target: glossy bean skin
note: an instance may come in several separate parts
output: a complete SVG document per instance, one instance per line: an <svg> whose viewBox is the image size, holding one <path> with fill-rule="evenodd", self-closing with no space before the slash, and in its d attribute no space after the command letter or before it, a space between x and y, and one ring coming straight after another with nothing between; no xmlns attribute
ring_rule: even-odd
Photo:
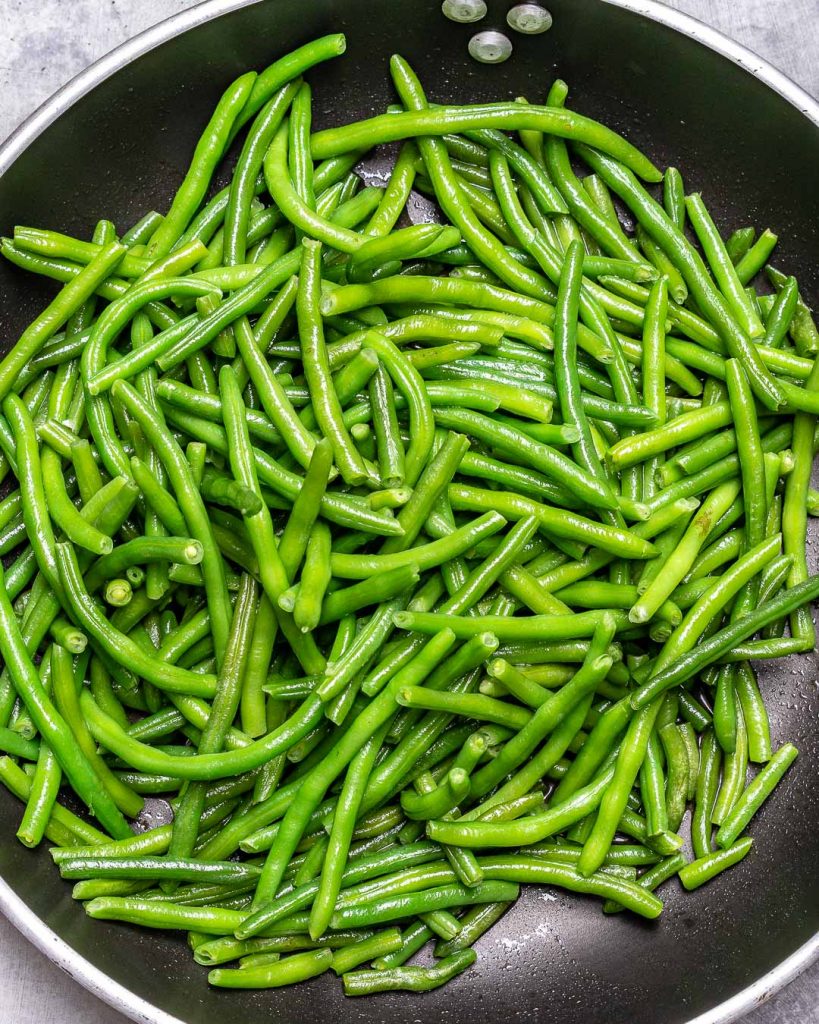
<svg viewBox="0 0 819 1024"><path fill-rule="evenodd" d="M236 970L217 968L209 973L208 980L210 984L220 988L263 989L279 987L307 980L325 972L333 964L333 952L327 948L290 955L270 964L255 966L244 966Z"/></svg>
<svg viewBox="0 0 819 1024"><path fill-rule="evenodd" d="M214 169L226 146L233 124L248 100L257 78L256 73L249 73L236 80L223 95L209 123L199 141L190 167L172 203L169 211L148 243L148 252L155 260L167 254L187 226L205 193Z"/></svg>
<svg viewBox="0 0 819 1024"><path fill-rule="evenodd" d="M730 848L707 854L688 864L680 870L679 875L683 885L687 889L693 889L708 882L720 872L733 866L744 858L750 850L754 841L749 837L745 837Z"/></svg>
<svg viewBox="0 0 819 1024"><path fill-rule="evenodd" d="M723 850L730 848L750 819L769 795L798 755L797 749L791 744L784 744L772 757L742 794L721 824L716 837L717 845Z"/></svg>
<svg viewBox="0 0 819 1024"><path fill-rule="evenodd" d="M649 181L659 180L659 174L653 166L628 146L622 147L616 137L604 129L601 135L596 124L580 116L527 105L511 104L489 104L482 108L437 107L426 111L414 111L398 115L382 115L357 124L316 134L312 140L311 147L314 158L321 159L354 148L369 147L377 142L384 142L418 135L443 134L482 127L495 127L503 129L529 129L580 138L587 132L594 137L591 144L603 150L617 146L617 156L630 160Z"/></svg>
<svg viewBox="0 0 819 1024"><path fill-rule="evenodd" d="M349 996L368 995L379 992L399 990L403 991L424 992L430 991L446 983L471 966L476 961L476 953L468 948L445 957L432 967L398 967L372 971L351 972L343 976L345 994Z"/></svg>

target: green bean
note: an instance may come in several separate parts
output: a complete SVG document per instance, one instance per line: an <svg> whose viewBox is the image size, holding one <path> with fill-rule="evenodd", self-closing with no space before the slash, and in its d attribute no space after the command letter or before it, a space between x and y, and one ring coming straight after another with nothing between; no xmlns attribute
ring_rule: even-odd
<svg viewBox="0 0 819 1024"><path fill-rule="evenodd" d="M590 637L600 622L610 618L613 626L623 628L627 621L625 614L604 610L559 616L549 615L534 615L523 618L489 615L463 616L437 612L428 613L403 611L395 613L394 619L396 627L431 635L443 628L452 629L458 638L467 639L477 630L492 632L501 640L534 640L555 641Z"/></svg>
<svg viewBox="0 0 819 1024"><path fill-rule="evenodd" d="M463 183L454 174L445 144L439 139L424 134L417 143L438 201L448 218L459 230L465 241L487 267L507 283L525 293L539 297L543 295L542 279L509 257L503 245L496 236L482 226L467 200ZM394 85L403 103L419 120L428 106L422 87L409 65L397 54L389 62Z"/></svg>
<svg viewBox="0 0 819 1024"><path fill-rule="evenodd" d="M668 286L669 292L674 301L680 304L684 304L688 295L688 289L680 273L663 251L645 232L639 225L636 234L640 248L648 261L660 274L668 279Z"/></svg>
<svg viewBox="0 0 819 1024"><path fill-rule="evenodd" d="M80 711L70 654L65 648L57 644L51 646L50 657L52 692L56 707L70 729L75 743L97 775L101 786L125 815L136 818L143 808L143 800L115 776L97 751L96 746L84 722Z"/></svg>
<svg viewBox="0 0 819 1024"><path fill-rule="evenodd" d="M630 621L637 623L646 621L672 592L677 583L683 578L693 564L704 542L718 519L730 506L739 492L740 487L738 481L729 481L714 489L697 512L674 550L664 564L662 573L655 577L629 612Z"/></svg>
<svg viewBox="0 0 819 1024"><path fill-rule="evenodd" d="M379 851L350 858L346 866L342 865L341 881L348 887L373 879L390 875L395 870L407 868L439 859L441 853L433 843L417 843L393 848L388 851ZM276 922L309 905L322 887L320 880L313 879L294 888L288 893L278 896L247 917L243 923L235 929L242 938L264 931Z"/></svg>
<svg viewBox="0 0 819 1024"><path fill-rule="evenodd" d="M288 578L293 578L298 569L307 546L309 535L319 510L321 499L325 492L332 465L332 450L329 441L323 439L315 445L308 468L294 502L279 543L279 555Z"/></svg>
<svg viewBox="0 0 819 1024"><path fill-rule="evenodd" d="M555 315L554 335L555 341L555 378L563 422L574 423L581 433L572 450L576 460L597 477L603 477L603 471L593 444L589 427L581 401L581 385L576 373L577 348L576 331L580 297L583 251L580 243L572 243L567 252L561 276ZM547 155L551 148L551 143L547 142L546 148Z"/></svg>
<svg viewBox="0 0 819 1024"><path fill-rule="evenodd" d="M366 242L352 253L348 263L348 276L350 280L366 279L367 275L381 265L395 261L414 259L426 259L460 244L460 236L457 229L431 224L419 224L393 231L389 236L375 238Z"/></svg>
<svg viewBox="0 0 819 1024"><path fill-rule="evenodd" d="M238 350L257 391L264 410L290 452L306 468L316 442L297 414L285 391L273 373L255 339L246 317L241 317L237 323L234 330Z"/></svg>
<svg viewBox="0 0 819 1024"><path fill-rule="evenodd" d="M379 476L383 487L390 488L400 487L404 480L404 463L405 455L400 437L391 380L383 367L379 366L370 382L369 391L378 456Z"/></svg>
<svg viewBox="0 0 819 1024"><path fill-rule="evenodd" d="M735 688L747 732L748 754L751 761L757 763L767 762L771 756L770 730L767 713L765 709L752 667L746 662L739 662L735 678Z"/></svg>
<svg viewBox="0 0 819 1024"><path fill-rule="evenodd" d="M214 681L212 676L195 673L169 665L158 663L137 644L120 631L108 620L103 617L94 605L83 584L74 552L68 544L58 544L57 549L57 558L62 586L72 613L87 634L118 664L125 663L154 685L179 692L212 698L214 691Z"/></svg>
<svg viewBox="0 0 819 1024"><path fill-rule="evenodd" d="M794 277L789 277L778 294L767 318L765 326L765 336L762 342L768 347L777 348L781 346L796 313L799 300L798 284Z"/></svg>
<svg viewBox="0 0 819 1024"><path fill-rule="evenodd" d="M248 219L256 178L261 170L265 153L298 87L298 82L293 82L283 88L268 101L258 115L247 137L237 164L231 184L228 202L225 212L225 263L230 266L244 262Z"/></svg>
<svg viewBox="0 0 819 1024"><path fill-rule="evenodd" d="M351 904L336 911L331 920L331 927L348 926L353 924L357 927L383 923L435 910L516 899L519 889L516 884L504 881L488 881L471 888L455 883L410 893Z"/></svg>
<svg viewBox="0 0 819 1024"><path fill-rule="evenodd" d="M223 987L273 987L334 969L353 992L432 988L473 961L469 947L509 906L522 882L602 895L607 914L627 907L652 919L661 911L653 889L679 871L693 887L744 855L751 840L736 840L796 754L788 743L771 758L770 724L750 662L811 648L810 603L819 593L804 560L817 397L818 336L795 279L768 267L775 296L746 287L777 239L743 228L723 243L698 194L688 197L674 167L664 175L662 207L636 179L660 180L659 171L619 136L564 108L568 87L556 81L545 104L432 105L405 60L390 65L402 110L311 135L312 95L299 74L344 49L344 36L328 36L227 87L166 218L151 214L116 246L114 224L100 220L91 240L25 226L0 244L9 261L66 286L0 365L0 477L13 473L18 487L0 506L0 554L27 540L0 586L0 746L26 766L0 757L0 779L27 805L18 836L33 847L45 836L65 848L53 856L92 915L187 931L197 959L211 966L240 961L210 979ZM404 140L386 188L363 186L354 168L372 141ZM135 837L122 816L139 814L143 793L167 798L175 820ZM397 226L414 186L436 199L447 223ZM250 121L231 184L203 203L218 162ZM56 803L64 776L113 839ZM692 798L694 865L686 865L676 831ZM434 935L442 962L430 969L402 966ZM580 181L569 159L569 137L595 172ZM636 232L622 228L611 194L625 202ZM705 258L683 237L687 207ZM747 760L762 766L746 790Z"/></svg>
<svg viewBox="0 0 819 1024"><path fill-rule="evenodd" d="M372 509L380 509L387 508L392 509L399 508L407 503L412 494L412 489L402 486L401 487L387 488L370 492L367 498L368 503Z"/></svg>
<svg viewBox="0 0 819 1024"><path fill-rule="evenodd" d="M675 167L668 167L663 178L663 203L667 214L678 229L683 230L685 219L685 191L681 172Z"/></svg>
<svg viewBox="0 0 819 1024"><path fill-rule="evenodd" d="M579 149L584 159L629 206L647 232L675 262L699 307L718 328L719 333L732 356L739 359L748 375L755 394L764 405L774 411L784 405L784 398L781 391L762 363L757 352L727 309L721 297L711 282L701 258L679 229L669 219L662 209L645 191L629 169L615 162L608 156L581 145Z"/></svg>
<svg viewBox="0 0 819 1024"><path fill-rule="evenodd" d="M655 665L655 671L665 667L681 654L693 648L714 616L751 580L778 554L781 538L777 535L762 542L739 558L734 565L696 600L681 623L663 647Z"/></svg>
<svg viewBox="0 0 819 1024"><path fill-rule="evenodd" d="M804 583L784 592L761 607L744 615L716 633L694 650L684 655L673 665L657 673L634 693L631 703L638 708L643 707L659 693L690 678L702 668L722 656L740 641L752 635L759 629L795 609L813 601L819 593L819 577L814 576ZM796 649L804 649L804 640L796 638Z"/></svg>
<svg viewBox="0 0 819 1024"><path fill-rule="evenodd" d="M222 560L216 548L212 530L201 499L193 484L188 465L180 448L157 413L148 407L132 387L120 380L112 391L117 400L122 402L145 432L165 468L192 537L201 543L204 551L201 564L213 627L215 648L218 660L222 657L228 626L229 605Z"/></svg>
<svg viewBox="0 0 819 1024"><path fill-rule="evenodd" d="M323 934L329 926L341 886L341 881L355 822L367 782L383 739L383 731L372 735L350 764L334 816L327 854L324 861L319 888L310 914L310 932L313 939ZM379 950L379 954L389 952L393 950Z"/></svg>
<svg viewBox="0 0 819 1024"><path fill-rule="evenodd" d="M0 748L5 753L31 761L35 761L39 758L40 749L39 744L26 738L14 730L3 727L0 730Z"/></svg>
<svg viewBox="0 0 819 1024"><path fill-rule="evenodd" d="M347 996L368 995L380 992L399 990L417 992L427 992L439 987L469 968L475 961L477 956L473 950L467 949L448 955L431 967L400 966L378 970L370 970L350 972L343 975L344 991Z"/></svg>
<svg viewBox="0 0 819 1024"><path fill-rule="evenodd" d="M725 818L744 789L748 763L748 746L747 733L741 711L735 710L733 741L733 749L726 749L726 745L720 739L718 731L717 703L715 699L714 714L715 730L725 755L723 777L711 817L714 824L719 825ZM733 687L734 672L730 678Z"/></svg>
<svg viewBox="0 0 819 1024"><path fill-rule="evenodd" d="M621 440L609 450L607 457L614 468L621 470L669 449L697 439L732 423L732 409L726 401L701 408L677 417L655 430Z"/></svg>
<svg viewBox="0 0 819 1024"><path fill-rule="evenodd" d="M686 197L686 210L708 260L711 269L722 293L740 327L753 339L764 335L764 329L746 294L737 272L725 248L719 233L701 197L697 192Z"/></svg>
<svg viewBox="0 0 819 1024"><path fill-rule="evenodd" d="M747 377L740 364L735 360L727 360L726 365L726 377L732 413L735 418L736 439L743 484L742 494L745 511L745 528L747 544L753 547L764 538L767 507L763 454L755 406Z"/></svg>
<svg viewBox="0 0 819 1024"><path fill-rule="evenodd" d="M410 499L400 511L397 518L404 532L401 537L389 538L381 548L381 554L388 555L405 550L413 543L432 510L434 504L454 476L462 457L469 445L468 440L460 434L449 433L434 457L430 460L416 484Z"/></svg>
<svg viewBox="0 0 819 1024"><path fill-rule="evenodd" d="M331 558L331 568L334 576L350 579L366 579L378 572L384 572L407 566L414 566L421 572L443 563L469 550L480 540L493 534L503 527L506 521L500 514L488 512L443 538L404 551L383 555L352 554L332 553Z"/></svg>
<svg viewBox="0 0 819 1024"><path fill-rule="evenodd" d="M16 834L18 839L25 845L31 848L36 847L49 832L49 822L56 804L62 776L62 772L58 761L50 747L46 743L41 743L37 759L37 766L31 782L31 787L22 819Z"/></svg>
<svg viewBox="0 0 819 1024"><path fill-rule="evenodd" d="M306 376L316 416L322 432L331 442L336 462L343 478L350 484L362 483L367 477L367 471L342 421L341 408L330 378L326 350L318 307L320 244L306 240L303 244L303 249L297 305Z"/></svg>
<svg viewBox="0 0 819 1024"><path fill-rule="evenodd" d="M305 633L315 628L320 621L325 590L330 580L329 558L331 547L331 537L329 529L324 523L319 521L314 526L308 542L300 583L293 610L294 622Z"/></svg>
<svg viewBox="0 0 819 1024"><path fill-rule="evenodd" d="M259 871L259 867L231 862L203 862L189 858L102 856L95 852L92 856L67 856L58 861L61 877L69 879L104 878L129 879L166 879L220 883L224 884L255 877Z"/></svg>
<svg viewBox="0 0 819 1024"><path fill-rule="evenodd" d="M344 252L352 252L366 242L363 236L337 224L316 212L305 196L301 196L288 167L288 162L292 162L295 154L303 154L301 147L288 146L288 139L294 124L292 117L290 124L286 122L277 130L264 157L264 173L268 189L276 205L288 219L308 236Z"/></svg>
<svg viewBox="0 0 819 1024"><path fill-rule="evenodd" d="M399 928L388 929L360 942L345 947L333 954L332 969L338 976L365 962L396 952L402 947L402 936Z"/></svg>
<svg viewBox="0 0 819 1024"><path fill-rule="evenodd" d="M124 247L116 243L111 243L103 248L79 274L67 284L49 305L22 334L14 347L0 363L0 397L5 398L12 389L18 375L28 363L60 328L94 293L99 285L108 278L126 252Z"/></svg>
<svg viewBox="0 0 819 1024"><path fill-rule="evenodd" d="M544 154L546 167L576 220L604 250L613 256L633 262L641 262L639 253L632 244L624 241L621 231L612 228L606 217L599 212L596 206L587 196L572 169L566 144L562 139L550 134L544 137ZM560 91L565 95L565 84L557 80L552 86L547 101L549 105L562 107L563 103L557 101Z"/></svg>
<svg viewBox="0 0 819 1024"><path fill-rule="evenodd" d="M697 778L694 812L691 828L692 844L696 858L701 858L711 853L711 817L719 786L720 765L722 757L721 749L711 729L703 737L700 757L699 772Z"/></svg>
<svg viewBox="0 0 819 1024"><path fill-rule="evenodd" d="M677 874L687 863L684 854L677 853L666 858L644 872L637 880L637 884L646 889L653 892L660 884ZM616 913L623 909L622 905L614 901L609 900L604 903L603 908L604 913Z"/></svg>
<svg viewBox="0 0 819 1024"><path fill-rule="evenodd" d="M387 235L394 226L405 206L410 194L415 177L416 148L413 142L409 141L403 145L394 165L387 185L378 207L370 219L364 233L377 237Z"/></svg>
<svg viewBox="0 0 819 1024"><path fill-rule="evenodd" d="M806 556L807 499L813 456L813 436L817 419L807 413L801 412L794 415L792 449L794 456L794 468L786 477L782 515L783 551L793 559L788 579L788 587L794 587L808 578L808 570ZM809 609L800 609L793 613L791 619L791 635L804 640L807 646L812 647L816 636ZM819 366L815 364L805 385L805 389L819 390Z"/></svg>
<svg viewBox="0 0 819 1024"><path fill-rule="evenodd" d="M424 716L416 730L410 730L383 761L374 770L363 801L363 807L368 810L382 801L410 775L424 753L451 721L448 714ZM491 635L477 634L442 663L427 681L426 686L432 690L449 685L454 693L467 692L474 687L475 670L496 647L497 641Z"/></svg>
<svg viewBox="0 0 819 1024"><path fill-rule="evenodd" d="M679 877L684 887L688 890L692 890L704 884L723 871L735 865L745 857L753 844L753 840L749 837L744 837L731 846L716 852L710 852L689 863L679 870Z"/></svg>
<svg viewBox="0 0 819 1024"><path fill-rule="evenodd" d="M667 771L667 781L666 798L669 828L673 831L678 830L685 811L688 792L690 767L687 748L679 728L673 721L659 729L659 736L665 756Z"/></svg>
<svg viewBox="0 0 819 1024"><path fill-rule="evenodd" d="M238 709L242 687L242 679L252 639L256 609L256 584L250 577L244 576L236 601L225 656L217 679L213 702L198 743L198 755L218 754L225 744L228 731ZM204 782L198 782L188 785L175 811L172 836L168 852L170 858L191 856L194 850L206 797Z"/></svg>
<svg viewBox="0 0 819 1024"><path fill-rule="evenodd" d="M146 537L132 540L120 545L96 561L85 576L85 586L89 591L93 591L114 574L123 572L132 565L162 559L196 565L201 562L203 555L203 547L199 541L185 537Z"/></svg>
<svg viewBox="0 0 819 1024"><path fill-rule="evenodd" d="M796 308L790 326L790 334L800 355L816 354L819 350L819 335L810 310L800 295L798 295ZM782 289L787 282L787 277L770 265L766 267L766 275L777 290Z"/></svg>
<svg viewBox="0 0 819 1024"><path fill-rule="evenodd" d="M469 848L478 848L504 846L522 846L537 842L564 829L585 817L596 808L613 776L613 768L603 772L594 782L579 790L568 799L555 804L539 814L529 815L515 822L458 819L453 821L431 821L427 829L429 837L438 841Z"/></svg>
<svg viewBox="0 0 819 1024"><path fill-rule="evenodd" d="M317 695L324 700L330 700L337 696L359 671L366 666L380 649L392 629L394 624L392 620L394 612L404 607L408 599L409 593L405 591L392 600L381 604L372 615L366 625L351 643L334 662L328 663L325 672L325 677L317 688Z"/></svg>
<svg viewBox="0 0 819 1024"><path fill-rule="evenodd" d="M630 721L616 761L614 775L610 785L603 796L598 814L591 832L585 844L578 865L579 872L587 877L599 868L607 854L626 804L626 800L643 762L659 709L660 701L654 701L639 712Z"/></svg>
<svg viewBox="0 0 819 1024"><path fill-rule="evenodd" d="M646 317L643 330L641 364L643 382L642 389L644 403L653 410L661 426L666 420L665 377L663 367L665 356L665 322L667 314L668 283L666 277L662 277L652 286L646 308ZM643 496L650 496L657 490L655 477L663 458L657 455L648 460L643 471Z"/></svg>
<svg viewBox="0 0 819 1024"><path fill-rule="evenodd" d="M773 790L797 756L798 752L795 746L787 742L776 751L768 762L744 791L728 814L723 820L717 833L716 841L721 850L732 848L739 835Z"/></svg>
<svg viewBox="0 0 819 1024"><path fill-rule="evenodd" d="M148 255L153 259L160 259L168 253L184 231L204 197L213 172L226 147L232 127L247 101L257 77L256 73L252 72L238 78L223 95L198 143L188 171L176 194L168 212L148 242Z"/></svg>
<svg viewBox="0 0 819 1024"><path fill-rule="evenodd" d="M209 984L222 988L256 989L281 987L310 979L326 971L333 963L333 952L328 949L317 949L285 957L275 962L256 966L244 966L239 969L228 969L220 968L210 971L208 978Z"/></svg>
<svg viewBox="0 0 819 1024"><path fill-rule="evenodd" d="M219 381L231 468L236 479L254 493L259 493L259 485L244 413L244 405L234 371L228 366L223 366L220 372ZM264 505L258 513L245 519L254 551L258 560L262 586L272 605L276 608L278 599L288 585L288 579L277 548L269 510ZM277 618L282 631L307 672L317 672L323 669L325 662L313 640L301 633L289 613L278 611Z"/></svg>
<svg viewBox="0 0 819 1024"><path fill-rule="evenodd" d="M756 234L755 228L749 227L740 228L733 232L725 244L731 261L736 265L743 257L755 240Z"/></svg>
<svg viewBox="0 0 819 1024"><path fill-rule="evenodd" d="M419 580L419 573L415 566L411 565L379 573L359 583L336 590L326 595L322 605L320 621L321 625L336 621L364 607L390 600L415 586Z"/></svg>
<svg viewBox="0 0 819 1024"><path fill-rule="evenodd" d="M525 460L530 467L538 470L568 489L584 502L596 507L612 508L617 505L607 486L573 463L563 455L548 446L532 440L526 433L513 427L500 424L479 413L469 410L453 408L445 411L445 415L440 411L435 414L439 425L464 431L516 460Z"/></svg>
<svg viewBox="0 0 819 1024"><path fill-rule="evenodd" d="M55 540L49 517L42 467L34 425L22 400L15 395L9 395L3 403L3 410L14 432L16 445L22 509L25 528L35 554L40 571L52 590L60 592L61 586L56 567Z"/></svg>
<svg viewBox="0 0 819 1024"><path fill-rule="evenodd" d="M618 737L626 727L632 713L628 700L623 699L617 702L603 714L592 730L587 741L576 756L565 776L560 781L553 795L555 801L566 800L580 788L588 783L609 755Z"/></svg>
<svg viewBox="0 0 819 1024"><path fill-rule="evenodd" d="M161 215L155 211L149 211L122 235L122 244L130 247L138 245L146 244L161 219Z"/></svg>
<svg viewBox="0 0 819 1024"><path fill-rule="evenodd" d="M236 119L230 135L230 140L247 121L251 119L279 88L317 64L344 53L346 48L346 40L344 34L336 33L320 37L298 48L278 59L258 74L246 103Z"/></svg>
<svg viewBox="0 0 819 1024"><path fill-rule="evenodd" d="M281 879L286 863L300 838L312 810L325 794L328 787L367 739L391 718L395 708L395 693L404 685L410 685L426 675L445 655L456 639L451 631L444 629L423 648L391 681L389 685L358 715L342 738L325 760L319 762L307 778L299 792L299 800L290 807L270 852L256 896L256 904L273 892Z"/></svg>
<svg viewBox="0 0 819 1024"><path fill-rule="evenodd" d="M164 487L156 480L145 463L134 456L130 461L134 479L145 496L146 500L167 530L178 537L186 532L186 521L177 503Z"/></svg>
<svg viewBox="0 0 819 1024"><path fill-rule="evenodd" d="M656 728L649 737L640 771L640 792L646 819L647 836L651 837L662 834L668 830L669 818L666 801L666 781L662 765L663 754Z"/></svg>
<svg viewBox="0 0 819 1024"><path fill-rule="evenodd" d="M41 454L41 465L44 492L50 515L56 524L74 544L100 555L108 554L114 546L111 538L103 534L81 516L71 501L66 490L60 458L52 449L44 448ZM18 466L21 461L18 457Z"/></svg>
<svg viewBox="0 0 819 1024"><path fill-rule="evenodd" d="M529 674L525 674L511 665L505 659L499 658L493 660L487 667L487 671L492 678L498 680L503 686L506 691L510 692L520 701L530 707L538 707L549 698L543 685L533 681Z"/></svg>
<svg viewBox="0 0 819 1024"><path fill-rule="evenodd" d="M128 825L112 799L107 792L101 791L96 773L84 755L77 747L65 721L59 714L44 689L27 651L17 622L5 592L0 574L0 649L13 684L43 739L47 742L72 786L87 806L91 808L102 824L117 839L129 833Z"/></svg>
<svg viewBox="0 0 819 1024"><path fill-rule="evenodd" d="M686 796L688 800L692 800L695 796L700 764L700 756L694 726L687 721L679 724L680 733L686 748L688 763L688 779ZM682 699L680 705L682 711Z"/></svg>
<svg viewBox="0 0 819 1024"><path fill-rule="evenodd" d="M513 167L527 187L533 203L541 215L552 213L567 213L567 207L560 194L544 171L540 159L514 143L500 130L488 128L472 130L467 138L486 144L490 152L484 158L491 172L492 152L503 157Z"/></svg>
<svg viewBox="0 0 819 1024"><path fill-rule="evenodd" d="M377 970L382 970L401 966L433 936L433 932L420 919L414 925L410 925L401 935L401 944L397 950L379 957L372 961L372 967Z"/></svg>
<svg viewBox="0 0 819 1024"><path fill-rule="evenodd" d="M581 581L557 591L556 596L573 608L577 607L594 608L630 608L638 598L638 587L629 584L609 583L601 581ZM666 620L672 625L679 625L682 619L682 613L673 601L667 601L657 610L656 617Z"/></svg>
<svg viewBox="0 0 819 1024"><path fill-rule="evenodd" d="M396 699L401 706L439 711L447 711L480 720L495 722L517 730L527 724L531 717L529 713L521 709L482 695L455 695L444 693L428 692L424 687L404 687L397 694Z"/></svg>
<svg viewBox="0 0 819 1024"><path fill-rule="evenodd" d="M434 434L434 424L431 404L422 379L410 362L389 338L375 331L369 331L365 337L366 345L376 352L396 386L402 393L407 403L409 411L411 434L405 457L405 483L412 487L418 479L432 449Z"/></svg>
<svg viewBox="0 0 819 1024"><path fill-rule="evenodd" d="M443 106L397 114L380 115L345 127L325 130L314 135L311 146L314 159L321 159L355 148L367 148L378 143L411 137L464 132L486 127L507 130L532 130L587 141L597 148L610 153L649 181L660 181L661 175L649 161L621 138L595 122L576 114L551 108L513 103L501 103L467 107Z"/></svg>
<svg viewBox="0 0 819 1024"><path fill-rule="evenodd" d="M738 263L736 269L737 276L743 285L747 285L761 268L765 265L777 242L777 235L768 229L764 229L756 240Z"/></svg>
<svg viewBox="0 0 819 1024"><path fill-rule="evenodd" d="M530 721L513 737L506 743L495 758L472 776L471 791L473 796L484 795L529 757L540 741L566 718L579 703L592 692L611 667L611 659L603 655L612 634L611 616L606 612L597 628L584 663L571 680L535 711ZM566 747L571 739L570 735L565 741Z"/></svg>
<svg viewBox="0 0 819 1024"><path fill-rule="evenodd" d="M601 872L587 876L570 865L522 855L497 855L479 859L487 877L513 880L523 882L543 882L560 886L570 890L606 896L615 899L628 909L649 919L657 918L662 910L662 902L647 890L632 882Z"/></svg>
<svg viewBox="0 0 819 1024"><path fill-rule="evenodd" d="M45 837L63 847L75 847L79 844L91 844L98 845L110 841L108 836L72 813L58 803L53 803L45 828ZM23 801L29 800L33 791L34 783L26 773L8 757L0 757L0 779L13 794Z"/></svg>

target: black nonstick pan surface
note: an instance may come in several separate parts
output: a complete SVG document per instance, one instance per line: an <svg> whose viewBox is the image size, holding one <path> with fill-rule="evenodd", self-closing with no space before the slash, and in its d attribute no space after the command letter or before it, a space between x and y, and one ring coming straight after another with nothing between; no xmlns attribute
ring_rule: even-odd
<svg viewBox="0 0 819 1024"><path fill-rule="evenodd" d="M572 106L623 132L661 167L673 162L683 170L688 190L701 190L723 232L748 223L778 231L777 264L797 274L808 302L819 299L819 106L779 74L702 25L648 1L548 0L555 26L543 36L514 36L515 51L509 62L495 67L475 64L465 47L476 27L445 21L435 0L212 0L126 44L49 102L0 152L0 232L9 233L15 223L48 226L86 237L103 215L123 229L149 208L166 209L213 104L229 79L326 32L347 32L347 55L310 73L318 128L379 112L392 100L386 62L395 50L410 59L433 101L473 101L524 96L539 101L556 73L570 82ZM257 993L211 991L181 938L87 919L44 851L28 852L14 838L21 806L3 790L0 799L0 905L27 935L82 982L137 1021L189 1024L375 1022L559 1021L563 1024L682 1024L704 1015L700 1024L731 1021L816 955L819 924L819 786L819 662L814 654L759 668L775 742L795 741L801 755L770 803L751 824L755 847L742 866L692 894L666 885L666 909L658 923L601 915L598 902L555 890L528 889L513 910L479 942L477 965L443 990L421 996L393 995L346 1001L336 980L326 977L294 989ZM6 350L52 290L5 263L0 265L0 348ZM490 14L479 28L502 28L507 4L490 1ZM810 555L816 572L816 531Z"/></svg>

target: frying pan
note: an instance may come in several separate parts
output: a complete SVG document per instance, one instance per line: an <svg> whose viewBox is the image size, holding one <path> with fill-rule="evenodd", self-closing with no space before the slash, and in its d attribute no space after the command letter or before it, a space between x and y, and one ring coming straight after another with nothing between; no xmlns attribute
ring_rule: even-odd
<svg viewBox="0 0 819 1024"><path fill-rule="evenodd" d="M41 225L87 236L102 215L124 228L146 210L166 208L208 114L227 80L327 31L347 32L347 55L311 73L318 128L379 112L391 99L386 60L395 49L408 57L435 101L471 101L521 95L540 99L556 73L570 82L572 106L623 132L661 166L679 164L690 190L701 189L723 232L748 222L780 232L779 265L797 273L809 302L819 286L819 104L759 59L701 24L647 0L547 0L555 26L543 36L514 36L515 53L503 66L478 65L467 56L466 44L475 27L446 22L434 0L210 0L121 46L55 96L0 149L0 229L8 233L14 223ZM651 924L624 915L603 917L597 902L557 891L528 889L513 910L480 941L478 965L442 990L422 996L396 995L345 1001L338 982L325 977L295 989L258 993L212 991L180 938L86 919L43 850L29 852L13 839L21 809L10 795L0 792L0 907L33 942L92 991L135 1020L158 1024L255 1021L447 1022L558 1019L564 1024L715 1024L736 1019L811 962L819 952L819 890L814 879L819 856L819 756L817 658L815 654L760 668L775 741L794 740L802 754L773 799L752 824L756 846L742 866L692 894L666 885L663 919ZM49 289L5 264L0 266L0 338L7 347L43 302ZM500 28L508 4L495 1L480 28Z"/></svg>

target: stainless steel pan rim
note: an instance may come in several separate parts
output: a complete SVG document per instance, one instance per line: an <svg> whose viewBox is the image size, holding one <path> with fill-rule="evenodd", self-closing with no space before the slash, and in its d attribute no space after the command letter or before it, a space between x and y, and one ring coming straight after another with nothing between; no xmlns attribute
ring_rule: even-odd
<svg viewBox="0 0 819 1024"><path fill-rule="evenodd" d="M159 45L216 17L255 4L261 0L207 0L186 11L179 13L123 43L79 74L30 115L0 147L0 176L40 134L78 100L125 65ZM118 984L83 957L53 931L0 878L0 910L31 943L87 989L119 1012L142 1024L185 1024ZM655 0L601 0L601 2L640 14L692 38L748 71L782 97L819 128L819 102L757 54L689 15L671 9ZM688 1024L729 1024L767 1000L819 958L819 932L779 965L722 1004L692 1019Z"/></svg>

